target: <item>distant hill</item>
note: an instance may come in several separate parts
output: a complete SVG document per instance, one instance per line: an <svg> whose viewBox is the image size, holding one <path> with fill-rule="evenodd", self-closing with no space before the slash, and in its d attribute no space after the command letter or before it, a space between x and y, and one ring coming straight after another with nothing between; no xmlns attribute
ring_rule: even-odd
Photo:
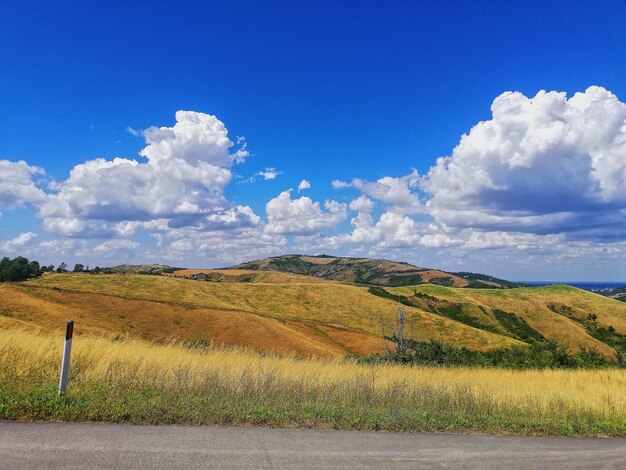
<svg viewBox="0 0 626 470"><path fill-rule="evenodd" d="M199 279L213 282L236 283L254 283L277 284L314 284L331 283L332 281L321 278L316 278L309 276L283 272L272 271L226 269L222 270L216 269L184 269L175 271L172 275L175 277L186 278L191 278L201 273L207 276Z"/></svg>
<svg viewBox="0 0 626 470"><path fill-rule="evenodd" d="M617 300L624 302L626 302L626 285L621 287L620 287L613 290L606 295Z"/></svg>
<svg viewBox="0 0 626 470"><path fill-rule="evenodd" d="M290 254L247 262L226 269L284 272L309 276L342 282L390 287L397 287L424 284L431 284L454 287L491 288L509 288L522 286L522 284L506 281L490 276L465 272L461 273L451 273L439 270L420 267L403 262L396 262L382 259L362 258L336 257L325 255L313 256Z"/></svg>
<svg viewBox="0 0 626 470"><path fill-rule="evenodd" d="M528 285L524 283L508 281L488 275L481 274L470 272L457 272L453 274L469 281L468 287L477 288L507 288L528 287Z"/></svg>
<svg viewBox="0 0 626 470"><path fill-rule="evenodd" d="M183 268L178 268L160 264L151 264L131 265L123 264L117 266L102 268L102 272L108 274L143 274L158 275L166 273L172 273Z"/></svg>

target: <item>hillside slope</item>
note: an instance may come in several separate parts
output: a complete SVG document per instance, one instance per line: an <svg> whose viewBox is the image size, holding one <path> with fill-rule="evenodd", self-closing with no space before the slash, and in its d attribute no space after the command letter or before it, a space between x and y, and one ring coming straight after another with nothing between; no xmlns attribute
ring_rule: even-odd
<svg viewBox="0 0 626 470"><path fill-rule="evenodd" d="M48 330L61 330L67 318L73 318L77 323L77 331L135 336L158 341L178 340L212 342L232 346L245 346L260 350L272 350L306 355L333 356L354 354L362 355L385 350L385 345L380 335L381 324L392 323L396 315L397 302L370 294L367 288L335 283L288 284L217 282L198 281L165 276L125 275L52 274L26 283L0 285L0 308L5 322L19 322ZM407 328L416 338L424 340L434 339L474 349L483 350L522 344L515 339L472 327L457 321L414 308L407 308Z"/></svg>
<svg viewBox="0 0 626 470"><path fill-rule="evenodd" d="M334 281L304 275L273 271L260 271L240 269L183 269L172 272L172 276L186 278L190 278L195 274L201 273L206 274L208 281L215 282L254 283L287 284L310 284L331 283Z"/></svg>
<svg viewBox="0 0 626 470"><path fill-rule="evenodd" d="M433 269L424 268L405 263L380 259L335 257L323 255L317 256L293 255L283 255L245 263L226 269L283 272L304 275L348 283L384 286L404 286L415 285L423 283L456 287L495 288L505 288L516 287L520 284L511 283L489 276L465 272L455 274Z"/></svg>
<svg viewBox="0 0 626 470"><path fill-rule="evenodd" d="M391 325L395 323L398 305L402 304L407 316L406 336L425 342L433 339L452 345L483 351L552 339L568 344L572 352L593 347L605 356L614 356L616 349L626 353L626 303L567 286L508 289L477 289L427 285L400 287L360 286L286 273L225 270L208 273L225 279L211 282L174 276L133 275L51 274L27 282L0 284L0 327L20 327L61 332L66 319L76 319L78 333L130 336L161 342L178 340L193 344L219 344L302 355L329 356L362 355L387 350L380 333L391 334Z"/></svg>
<svg viewBox="0 0 626 470"><path fill-rule="evenodd" d="M438 286L418 286L386 289L390 294L401 296L408 303L431 312L435 312L484 329L524 340L545 338L552 339L568 344L574 352L582 347L593 348L608 356L614 355L614 346L623 347L626 343L626 304L600 295L572 287L551 285L550 286L504 290L474 289L454 289Z"/></svg>

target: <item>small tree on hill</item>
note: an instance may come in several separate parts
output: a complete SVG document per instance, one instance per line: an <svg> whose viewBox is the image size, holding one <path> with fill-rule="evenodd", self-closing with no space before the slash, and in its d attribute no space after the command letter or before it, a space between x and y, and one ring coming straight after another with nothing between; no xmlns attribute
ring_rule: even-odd
<svg viewBox="0 0 626 470"><path fill-rule="evenodd" d="M380 334L383 340L388 353L404 353L407 346L407 339L405 333L405 312L403 306L399 304L396 312L397 318L397 323L389 322L384 316L380 315L376 317L380 327ZM395 351L391 351L389 347L389 343L395 344ZM408 340L409 344L412 340ZM409 335L412 333L409 330Z"/></svg>
<svg viewBox="0 0 626 470"><path fill-rule="evenodd" d="M404 331L405 313L403 307L399 306L397 311L398 323L397 331L396 335L397 343L397 351L401 354L404 350Z"/></svg>

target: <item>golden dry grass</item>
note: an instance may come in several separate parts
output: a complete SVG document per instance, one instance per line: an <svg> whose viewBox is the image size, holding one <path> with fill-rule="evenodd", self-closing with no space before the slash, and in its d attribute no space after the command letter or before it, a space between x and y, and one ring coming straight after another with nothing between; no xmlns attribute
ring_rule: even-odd
<svg viewBox="0 0 626 470"><path fill-rule="evenodd" d="M462 278L443 272L436 270L426 270L424 271L420 271L419 274L421 276L424 283L430 283L432 279L438 279L452 278L452 287L466 287L469 283L468 281Z"/></svg>
<svg viewBox="0 0 626 470"><path fill-rule="evenodd" d="M397 306L395 302L372 295L365 288L333 283L311 284L223 283L198 281L161 276L64 274L47 276L27 283L0 286L0 304L15 312L16 317L47 325L53 321L60 326L70 313L85 326L95 324L104 332L129 334L147 339L204 339L227 345L242 345L238 336L257 340L251 346L284 352L286 343L290 350L297 353L327 355L364 354L381 351L384 345L380 339L379 315L392 322ZM416 339L428 340L432 338L457 345L482 350L521 344L513 339L474 328L438 315L434 315L415 308L407 308L408 328ZM306 341L296 334L291 342L288 338L292 331L306 336ZM215 318L212 326L205 317ZM260 329L259 324L265 325L266 330Z"/></svg>
<svg viewBox="0 0 626 470"><path fill-rule="evenodd" d="M218 275L226 281L242 282L238 280L243 276L247 277L245 282L258 283L283 284L310 284L335 283L325 279L302 275L275 271L263 271L240 269L186 269L176 271L172 274L176 277L188 278L197 273L204 273L210 275Z"/></svg>
<svg viewBox="0 0 626 470"><path fill-rule="evenodd" d="M131 299L87 292L57 291L52 289L36 290L30 294L15 286L0 286L0 305L11 313L11 317L0 318L4 323L27 324L44 331L62 331L66 319L75 319L78 333L105 334L112 336L130 336L163 342L174 340L212 342L217 345L249 347L256 350L323 356L341 356L353 353L351 347L356 347L355 353L382 352L384 345L379 338L351 330L343 337L336 339L311 325L300 322L286 322L244 311L204 307L190 308L165 302Z"/></svg>
<svg viewBox="0 0 626 470"><path fill-rule="evenodd" d="M607 356L612 356L614 352L612 348L590 336L585 329L576 319L583 320L590 314L597 315L597 325L603 327L613 326L618 333L626 334L626 303L616 301L607 297L567 286L551 286L527 288L505 289L455 289L439 286L422 286L394 288L388 290L398 294L411 295L416 291L453 302L475 307L482 307L487 311L497 309L513 313L525 319L529 325L546 337L568 344L574 352L579 350L581 346L594 347ZM555 313L549 306L566 307L571 310L572 316Z"/></svg>
<svg viewBox="0 0 626 470"><path fill-rule="evenodd" d="M227 346L249 346L253 349L321 356L361 355L382 351L385 345L380 339L380 316L388 322L393 321L397 305L393 301L372 295L366 288L325 281L318 283L278 282L279 279L298 279L304 276L270 272L262 276L276 276L275 282L206 282L164 276L55 274L25 283L0 285L0 308L13 311L13 317L49 329L61 328L66 318L74 318L85 333L125 335L164 342L177 339L190 341L201 340ZM581 290L560 286L503 290L491 289L459 289L428 285L387 289L391 292L412 295L415 290L452 302L463 304L466 311L498 331L502 329L491 313L495 309L518 314L545 337L567 343L574 353L582 346L594 347L607 356L613 356L613 349L590 336L576 319L595 313L599 327L613 326L617 332L626 333L626 304ZM435 340L482 351L521 343L508 337L473 328L448 318L407 306L408 331L417 340ZM547 305L566 306L573 312L571 317L554 312Z"/></svg>
<svg viewBox="0 0 626 470"><path fill-rule="evenodd" d="M617 369L597 370L557 370L523 371L469 368L447 369L393 365L360 365L353 361L301 359L293 357L262 356L250 351L217 349L191 350L175 344L157 345L139 340L112 341L103 337L81 336L75 338L73 348L73 375L69 387L90 384L122 384L130 390L139 387L143 389L204 390L209 383L219 382L220 389L237 395L243 386L254 397L291 391L299 396L281 396L297 403L306 396L328 399L341 392L341 400L363 402L356 408L367 414L368 404L390 403L390 412L399 413L403 419L422 415L425 411L417 408L400 410L416 392L431 394L433 400L455 397L455 406L469 406L464 416L481 424L487 418L479 413L492 413L496 422L517 423L516 432L554 432L548 425L544 428L541 420L551 418L550 426L567 426L567 420L577 416L585 419L604 420L619 431L626 425L626 371ZM42 371L48 371L53 381L61 350L62 335L44 335L19 329L5 330L0 323L0 371L23 377L35 376ZM430 402L421 395L424 407ZM472 427L472 423L460 425Z"/></svg>

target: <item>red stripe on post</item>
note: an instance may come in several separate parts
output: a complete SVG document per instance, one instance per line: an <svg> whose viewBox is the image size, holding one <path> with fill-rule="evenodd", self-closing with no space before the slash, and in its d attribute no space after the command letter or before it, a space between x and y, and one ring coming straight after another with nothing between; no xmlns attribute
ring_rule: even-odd
<svg viewBox="0 0 626 470"><path fill-rule="evenodd" d="M72 338L73 334L74 325L74 321L72 320L70 320L66 322L66 335L65 337L66 341Z"/></svg>

